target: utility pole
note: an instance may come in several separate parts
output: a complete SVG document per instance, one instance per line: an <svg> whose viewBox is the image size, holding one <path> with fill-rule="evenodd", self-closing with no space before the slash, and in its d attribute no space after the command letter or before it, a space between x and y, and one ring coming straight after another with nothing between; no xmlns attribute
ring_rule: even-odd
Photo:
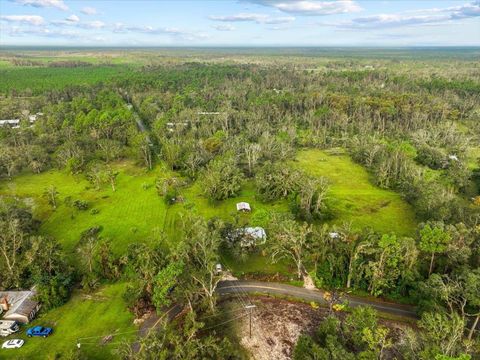
<svg viewBox="0 0 480 360"><path fill-rule="evenodd" d="M249 310L249 336L251 339L252 333L252 309L256 307L256 305L250 304L251 305L246 305L245 308Z"/></svg>

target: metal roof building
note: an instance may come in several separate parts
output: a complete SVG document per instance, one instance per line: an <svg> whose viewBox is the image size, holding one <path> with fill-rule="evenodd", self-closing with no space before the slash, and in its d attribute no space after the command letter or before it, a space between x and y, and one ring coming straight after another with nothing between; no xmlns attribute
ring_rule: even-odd
<svg viewBox="0 0 480 360"><path fill-rule="evenodd" d="M0 291L0 306L3 310L2 317L6 320L13 320L25 324L30 322L36 315L40 307L39 302L35 300L36 293L34 289L30 290L22 291Z"/></svg>

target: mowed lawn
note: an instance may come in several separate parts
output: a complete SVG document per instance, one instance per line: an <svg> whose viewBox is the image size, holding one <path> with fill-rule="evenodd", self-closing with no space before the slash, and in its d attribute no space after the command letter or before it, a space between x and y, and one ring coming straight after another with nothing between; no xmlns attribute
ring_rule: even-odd
<svg viewBox="0 0 480 360"><path fill-rule="evenodd" d="M416 227L416 222L414 212L410 205L404 201L398 193L377 187L372 183L368 173L363 167L353 162L348 155L341 152L337 154L334 152L330 153L319 150L303 150L298 153L294 166L302 169L312 176L325 177L330 180L330 200L335 216L331 223L339 225L346 223L351 223L353 228L358 230L369 227L376 231L384 233L394 232L400 235L412 235Z"/></svg>
<svg viewBox="0 0 480 360"><path fill-rule="evenodd" d="M154 242L162 231L170 242L179 242L179 228L180 214L190 211L209 219L215 217L243 226L259 226L254 220L258 211L288 211L287 201L264 204L255 200L255 189L252 181L246 181L237 197L213 203L203 196L201 184L197 182L179 191L184 201L171 206L166 205L163 197L158 196L155 186L156 177L166 177L176 175L158 165L153 171L147 172L129 162L120 162L114 166L119 171L115 193L108 185L102 186L100 190L95 189L82 175L74 176L58 170L53 170L39 174L26 174L15 177L12 181L5 180L0 183L0 196L13 196L21 198L33 206L35 216L42 221L40 233L55 237L75 261L75 250L83 231L95 226L102 226L100 237L112 240L114 252L122 255L130 244L140 242ZM254 272L275 273L288 271L282 264L266 265L269 261L266 257L256 254L245 262L234 261L228 256L224 256L225 265L237 273ZM57 210L53 209L43 194L45 189L53 184L59 192ZM65 205L65 197L89 201L89 210L81 211ZM251 204L252 212L247 214L238 214L235 204L240 201L246 201ZM92 209L98 210L98 214L92 214Z"/></svg>
<svg viewBox="0 0 480 360"><path fill-rule="evenodd" d="M43 221L40 230L42 234L54 236L63 246L67 252L73 251L79 240L82 232L94 226L102 226L101 237L111 239L114 243L114 250L119 253L123 253L130 244L139 241L151 241L155 229L163 226L166 207L162 198L158 196L154 184L158 171L147 173L130 163L126 162L115 166L119 172L115 193L107 184L97 191L83 176L75 176L55 170L36 175L31 174L19 176L13 180L0 182L0 195L18 196L25 199L33 205L35 216ZM58 205L56 211L51 207L43 195L46 188L51 185L56 186L58 193ZM83 211L78 210L65 204L66 197L88 201L90 209ZM99 210L97 214L92 214L91 209Z"/></svg>
<svg viewBox="0 0 480 360"><path fill-rule="evenodd" d="M5 350L0 348L0 359L16 359L20 360L41 359L50 360L64 358L69 354L77 350L77 342L82 343L81 347L88 359L97 360L118 358L114 352L123 340L133 340L137 333L137 328L133 324L133 316L128 310L122 296L125 290L126 283L119 283L111 285L105 285L91 295L76 290L69 302L62 306L41 315L30 324L21 328L20 332L8 338L20 338L25 340L24 346L20 349ZM37 325L52 327L55 331L49 338L28 338L25 334L27 328ZM110 342L102 344L104 337L110 334L115 335Z"/></svg>

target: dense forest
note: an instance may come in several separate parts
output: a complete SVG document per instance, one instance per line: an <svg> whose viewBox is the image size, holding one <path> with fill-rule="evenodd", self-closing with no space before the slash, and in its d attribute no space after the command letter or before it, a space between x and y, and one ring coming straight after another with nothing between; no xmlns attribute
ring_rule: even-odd
<svg viewBox="0 0 480 360"><path fill-rule="evenodd" d="M310 278L317 287L338 295L348 292L416 305L420 321L399 337L380 324L372 308L356 308L345 316L333 311L312 334L301 335L292 356L296 359L472 359L480 356L479 328L480 318L480 127L480 69L478 61L469 58L414 56L392 58L354 53L349 56L304 53L295 56L210 54L159 59L153 53L134 64L104 64L76 62L24 63L8 52L3 59L12 65L1 67L0 119L20 119L19 128L0 127L0 289L28 288L36 284L44 313L68 303L77 289L90 294L104 284L127 282L123 296L130 311L138 318L151 308L159 311L177 302L187 309L180 323L165 324L162 334L151 334L142 340L139 352L126 341L111 356L133 359L235 359L243 357L232 339L207 330L211 324L203 318L221 311L215 290L221 278L214 268L226 254L241 261L256 256L267 264L287 266L292 282ZM155 234L119 247L117 238L104 236L103 223L84 227L67 242L49 233L41 222L57 212L73 219L104 211L92 205L92 199L69 194L56 183L42 184L36 201L14 193L16 179L27 176L35 183L38 175L52 173L75 177L93 194L108 189L110 195L122 191L123 163L151 177L141 187L155 189L151 196L162 200L165 211L179 211L174 220L175 231L158 229ZM413 213L415 227L402 232L355 225L354 218L339 220L337 193L327 171L315 177L306 166L299 166L298 153L310 149L346 156L366 171L373 186L397 193ZM241 217L223 218L187 207L188 199L201 198L210 207L241 195L245 188L251 190L259 208L247 221ZM242 225L263 226L268 236L265 245L244 247L234 229ZM79 349L68 354L72 358L89 358ZM374 219L375 210L359 208ZM406 221L400 216L392 221L401 224ZM38 114L35 122L28 121L31 114ZM132 240L139 229L132 229Z"/></svg>

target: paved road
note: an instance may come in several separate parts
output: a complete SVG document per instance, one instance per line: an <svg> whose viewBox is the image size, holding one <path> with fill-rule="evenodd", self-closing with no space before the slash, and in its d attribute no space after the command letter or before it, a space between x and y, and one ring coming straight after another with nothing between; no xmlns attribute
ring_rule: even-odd
<svg viewBox="0 0 480 360"><path fill-rule="evenodd" d="M288 296L308 301L314 301L321 304L326 304L323 296L325 291L317 290L311 290L290 285L277 283L268 282L248 281L237 280L235 281L224 281L220 282L217 288L217 293L221 295L244 292L249 293L257 293ZM359 297L349 295L345 295L341 298L348 301L349 305L353 307L360 306L370 306L381 312L399 316L417 319L417 315L414 307L410 306Z"/></svg>

